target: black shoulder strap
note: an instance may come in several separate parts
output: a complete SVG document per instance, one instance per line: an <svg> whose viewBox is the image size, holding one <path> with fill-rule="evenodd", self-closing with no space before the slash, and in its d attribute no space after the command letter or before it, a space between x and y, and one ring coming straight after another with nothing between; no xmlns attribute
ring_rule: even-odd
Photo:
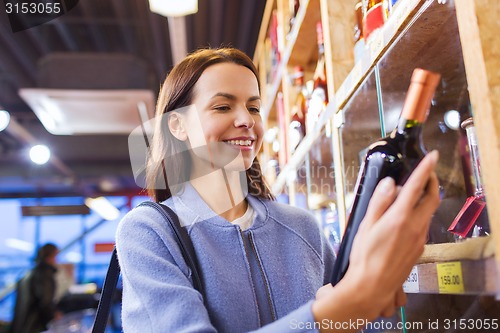
<svg viewBox="0 0 500 333"><path fill-rule="evenodd" d="M200 276L200 272L197 259L191 239L187 233L187 229L181 226L177 214L171 209L168 206L149 201L144 201L141 205L153 207L162 214L169 223L175 235L178 244L181 250L184 259L192 272L193 285L203 296L203 289Z"/></svg>
<svg viewBox="0 0 500 333"><path fill-rule="evenodd" d="M168 207L164 205L149 201L145 201L138 206L148 206L157 210L168 222L174 233L181 250L184 259L192 271L193 286L203 295L203 290L199 271L199 267L193 245L186 229L181 226L177 214ZM116 287L120 272L120 269L115 248L113 251L103 287L92 331L92 333L104 333L106 327L109 315L112 298Z"/></svg>
<svg viewBox="0 0 500 333"><path fill-rule="evenodd" d="M108 269L101 294L93 327L92 333L104 333L106 328L110 310L111 305L112 297L116 288L117 283L120 273L120 269L117 257L116 248L115 248L112 253Z"/></svg>

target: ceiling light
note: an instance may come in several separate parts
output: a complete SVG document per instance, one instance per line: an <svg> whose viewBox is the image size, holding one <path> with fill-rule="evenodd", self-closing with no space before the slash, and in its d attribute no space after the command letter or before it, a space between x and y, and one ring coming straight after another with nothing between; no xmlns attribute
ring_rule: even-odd
<svg viewBox="0 0 500 333"><path fill-rule="evenodd" d="M50 158L51 154L50 150L47 146L43 145L35 145L30 149L29 154L32 161L33 162L39 165L43 165L43 164L47 163Z"/></svg>
<svg viewBox="0 0 500 333"><path fill-rule="evenodd" d="M0 132L6 129L10 121L10 113L5 110L0 110Z"/></svg>
<svg viewBox="0 0 500 333"><path fill-rule="evenodd" d="M196 13L198 10L198 0L149 0L150 11L164 16L169 17L183 16Z"/></svg>
<svg viewBox="0 0 500 333"><path fill-rule="evenodd" d="M85 204L91 209L104 219L109 221L117 219L120 215L120 211L113 205L112 205L110 201L104 197L100 197L96 198L89 198L85 199Z"/></svg>
<svg viewBox="0 0 500 333"><path fill-rule="evenodd" d="M26 252L33 252L34 250L34 245L30 242L28 242L23 240L12 238L8 238L10 239L6 239L5 243L7 247L8 247Z"/></svg>

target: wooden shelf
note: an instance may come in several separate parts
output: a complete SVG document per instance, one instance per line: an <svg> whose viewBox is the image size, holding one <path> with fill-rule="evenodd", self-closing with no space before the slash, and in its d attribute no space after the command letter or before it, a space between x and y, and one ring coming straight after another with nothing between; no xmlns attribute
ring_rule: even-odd
<svg viewBox="0 0 500 333"><path fill-rule="evenodd" d="M401 83L408 82L413 68L421 67L441 73L443 80L434 97L433 110L428 122L434 124L424 134L427 147L442 152L437 175L450 175L441 182L444 198L440 209L447 212L434 217L443 223L435 232L447 236L445 225L453 220L455 210L462 206L465 193L457 152L458 133L438 125L443 119L443 114L449 110L458 110L462 116L470 113L470 101L477 121L478 137L482 155L485 184L498 184L497 167L499 163L498 134L500 127L494 113L499 88L494 73L498 72L498 33L499 22L494 14L500 5L496 0L406 0L398 2L387 22L369 41L360 60L353 67L346 57L336 57L333 51L350 48L345 37L344 44L335 49L333 43L327 55L327 75L337 70L339 79L329 86L329 105L313 131L307 134L272 185L272 192L279 195L286 185L292 185L302 164L327 124L333 127L332 141L334 146L336 199L341 224L346 221L344 204L345 188L342 162L348 142L357 142L356 136L343 141L350 112L354 110L364 119L351 126L361 132L376 125L382 135L395 126L389 120L392 111L399 112L407 87ZM465 242L429 245L405 286L407 292L425 294L500 294L499 267L500 260L498 240L472 239ZM287 38L275 79L267 85L262 115L265 122L269 120L277 93L286 90L287 74L293 64L307 68L314 58L316 46L312 34L319 14L323 20L336 10L343 15L339 20L330 19L330 31L336 37L348 36L346 26L348 9L342 11L333 0L304 0L301 4L295 25ZM375 73L376 86L384 95L377 95L377 101L386 104L379 107L380 123L371 121L365 114L363 97L371 87L365 85L365 79L372 78L371 73ZM488 211L493 234L499 225L497 217L499 190L491 186L488 190ZM342 22L344 30L331 27ZM352 154L360 152L351 146ZM362 95L359 102L352 97ZM466 247L470 248L465 255L462 250ZM331 42L332 36L324 36Z"/></svg>
<svg viewBox="0 0 500 333"><path fill-rule="evenodd" d="M404 292L409 293L446 294L487 294L496 295L500 290L498 285L498 276L495 258L491 258L475 260L458 260L445 262L421 264L415 265L407 281L403 286Z"/></svg>
<svg viewBox="0 0 500 333"><path fill-rule="evenodd" d="M336 112L336 109L333 104L329 104L323 114L321 115L312 132L307 134L296 149L285 167L283 168L273 184L271 189L275 196L279 194L287 182L287 179L294 179L296 171L301 163L305 160L305 158L314 142L320 135L327 122L331 121Z"/></svg>
<svg viewBox="0 0 500 333"><path fill-rule="evenodd" d="M346 104L354 92L361 83L383 53L404 29L404 23L409 22L411 18L422 6L422 2L418 0L410 0L406 1L401 1L402 5L396 7L394 13L375 38L371 40L366 49L364 56L354 67L336 93L334 98L329 104L326 110L321 116L312 133L308 133L294 153L289 162L280 173L272 186L273 193L277 194L281 192L288 179L292 178L298 167L304 160L311 146L320 134L327 121L330 121L340 108ZM292 55L297 47L297 37L300 37L299 32L304 31L304 28L292 31L290 41L275 79L271 86L267 101L268 101L263 110L263 119L267 119L276 95L282 80L283 73ZM294 28L305 27L302 23L305 15L319 10L319 0L306 1L297 17L297 22L301 22ZM313 20L308 18L308 26L312 25ZM309 45L314 43L307 41Z"/></svg>
<svg viewBox="0 0 500 333"><path fill-rule="evenodd" d="M303 62L307 63L311 61L310 57L316 55L317 51L313 52L310 50L317 50L316 44L311 42L306 36L310 36L311 32L311 24L315 28L315 23L320 19L319 0L305 0L302 1L292 29L288 35L285 49L281 56L281 61L278 66L274 79L266 90L266 102L263 107L261 112L263 121L266 122L269 117L272 108L277 94L284 78L287 72L287 67L292 64L300 64Z"/></svg>
<svg viewBox="0 0 500 333"><path fill-rule="evenodd" d="M491 237L470 238L460 243L447 243L426 245L424 252L417 265L413 269L403 287L406 293L453 294L497 294L500 290L494 254L495 248Z"/></svg>
<svg viewBox="0 0 500 333"><path fill-rule="evenodd" d="M408 0L398 2L391 16L380 30L374 33L365 47L365 51L362 57L355 65L335 94L335 100L331 102L335 104L338 111L344 106L379 59L398 37L404 32L406 27L412 18L415 17L417 12L423 12L433 1Z"/></svg>

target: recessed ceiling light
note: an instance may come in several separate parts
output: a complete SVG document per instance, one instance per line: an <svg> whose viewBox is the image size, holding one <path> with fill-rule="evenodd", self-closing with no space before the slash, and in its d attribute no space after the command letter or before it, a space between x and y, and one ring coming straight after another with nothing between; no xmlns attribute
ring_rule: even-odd
<svg viewBox="0 0 500 333"><path fill-rule="evenodd" d="M9 124L10 120L10 113L5 110L0 110L0 132L6 129Z"/></svg>
<svg viewBox="0 0 500 333"><path fill-rule="evenodd" d="M180 1L176 0L149 0L150 11L167 17L170 16L174 17L177 16L183 16L196 13L198 10L198 0L184 0Z"/></svg>
<svg viewBox="0 0 500 333"><path fill-rule="evenodd" d="M50 158L51 155L50 150L47 146L43 145L34 145L30 150L29 154L32 161L33 162L39 165L43 165L43 164L47 163Z"/></svg>

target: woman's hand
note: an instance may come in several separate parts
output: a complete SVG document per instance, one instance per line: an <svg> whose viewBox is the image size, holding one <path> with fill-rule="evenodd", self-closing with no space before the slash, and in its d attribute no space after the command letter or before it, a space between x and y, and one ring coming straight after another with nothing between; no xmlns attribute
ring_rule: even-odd
<svg viewBox="0 0 500 333"><path fill-rule="evenodd" d="M325 286L318 291L318 297L313 306L313 312L317 321L326 318L336 320L352 320L361 319L372 320L380 316L392 315L396 306L403 305L406 299L401 286L408 276L413 266L422 253L426 242L431 217L439 205L439 196L438 181L434 170L438 160L438 151L433 151L422 160L402 188L398 189L391 178L383 179L377 187L371 200L365 217L354 240L349 268L344 277L335 287Z"/></svg>
<svg viewBox="0 0 500 333"><path fill-rule="evenodd" d="M350 258L350 267L344 279L357 281L362 289L371 300L370 302L375 312L373 316L388 314L390 308L401 302L401 286L408 276L413 266L422 253L427 239L429 225L433 214L439 205L439 196L438 181L434 169L438 160L438 152L434 151L426 156L414 171L406 183L399 192L391 178L383 179L377 188L371 200L365 217L355 238Z"/></svg>

